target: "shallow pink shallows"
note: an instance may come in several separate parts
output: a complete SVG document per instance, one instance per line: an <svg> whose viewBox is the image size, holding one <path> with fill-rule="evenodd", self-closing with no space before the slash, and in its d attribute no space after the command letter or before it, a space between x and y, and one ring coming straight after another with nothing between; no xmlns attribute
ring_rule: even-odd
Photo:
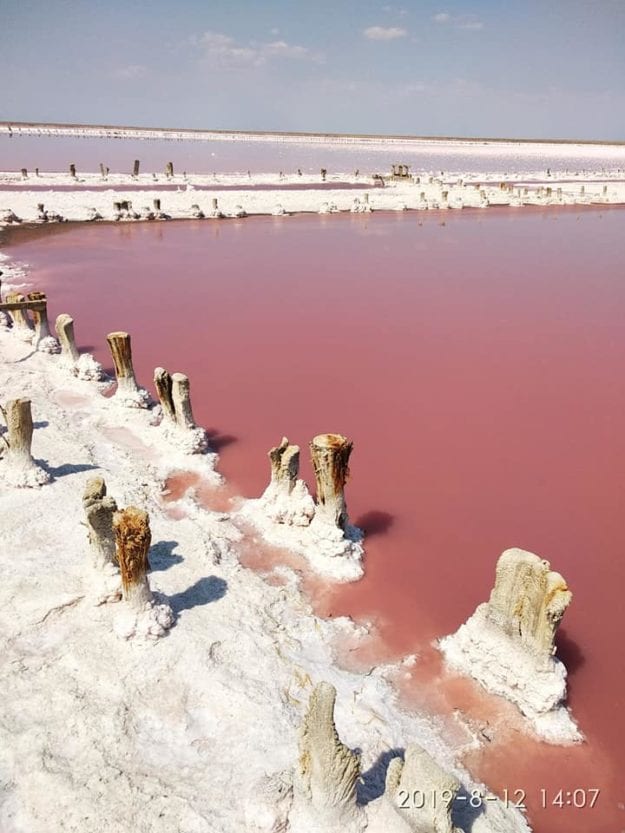
<svg viewBox="0 0 625 833"><path fill-rule="evenodd" d="M625 257L622 246L623 210L491 210L446 213L249 219L244 221L84 226L17 242L9 252L32 265L34 283L49 292L53 315L65 310L75 317L78 338L109 365L103 338L111 329L131 331L139 377L148 383L157 364L190 374L197 421L215 431L221 470L245 496L259 495L268 478L266 451L284 435L304 446L315 433L344 432L355 442L348 496L351 518L368 530L365 580L316 597L320 611L378 620L386 658L423 651L404 696L446 714L459 707L485 724L508 712L472 684L445 674L429 641L455 629L489 593L498 554L512 545L538 552L566 577L575 595L559 638L560 653L570 669L570 703L589 742L578 748L553 748L522 737L513 727L505 739L466 759L468 767L498 791L524 789L536 833L600 833L625 829L624 794L616 782L623 770L625 665L622 660L622 594L625 541L625 372ZM559 789L594 788L602 790L593 809L541 808L543 788L549 803ZM303 476L312 481L306 452Z"/></svg>

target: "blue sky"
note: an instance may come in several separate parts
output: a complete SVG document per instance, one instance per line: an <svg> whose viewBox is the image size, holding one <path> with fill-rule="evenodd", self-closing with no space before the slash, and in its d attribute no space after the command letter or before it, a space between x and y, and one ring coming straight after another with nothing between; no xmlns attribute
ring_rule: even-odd
<svg viewBox="0 0 625 833"><path fill-rule="evenodd" d="M0 0L0 120L89 122L215 128L454 135L625 139L625 0L475 0L471 2L391 2L367 0L181 0Z"/></svg>

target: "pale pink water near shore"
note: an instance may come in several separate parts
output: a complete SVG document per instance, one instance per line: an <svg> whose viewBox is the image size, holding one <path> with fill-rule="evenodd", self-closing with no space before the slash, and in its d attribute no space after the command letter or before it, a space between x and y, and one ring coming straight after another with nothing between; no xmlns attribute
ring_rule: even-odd
<svg viewBox="0 0 625 833"><path fill-rule="evenodd" d="M258 496L269 477L265 451L284 435L304 446L315 433L340 430L356 441L348 495L351 517L368 531L365 580L315 598L323 612L376 619L384 643L375 649L387 658L420 651L423 658L403 687L406 698L446 715L460 707L482 723L509 721L508 736L466 760L472 771L498 790L524 789L536 833L609 833L625 829L623 802L625 666L622 660L622 589L624 572L625 414L625 256L621 241L625 213L619 209L491 209L484 211L248 219L244 221L72 226L18 235L6 252L32 265L33 284L49 293L53 315L65 310L75 316L78 338L109 365L103 336L114 329L132 332L138 373L147 384L157 364L190 374L197 420L212 430L221 455L220 468L239 493ZM454 630L490 592L497 555L509 546L521 546L545 556L567 579L575 595L558 642L571 671L570 703L589 742L578 748L553 748L522 737L514 712L466 681L445 675L429 640ZM601 788L594 809L542 808L541 787L551 800L559 789ZM313 481L307 461L302 474Z"/></svg>

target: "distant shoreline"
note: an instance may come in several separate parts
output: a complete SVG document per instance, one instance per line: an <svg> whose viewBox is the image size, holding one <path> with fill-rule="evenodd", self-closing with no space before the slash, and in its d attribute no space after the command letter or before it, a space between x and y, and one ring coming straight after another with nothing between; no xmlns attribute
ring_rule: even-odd
<svg viewBox="0 0 625 833"><path fill-rule="evenodd" d="M72 135L78 131L83 135L92 135L113 134L112 137L124 138L124 134L142 133L145 138L176 139L185 138L209 141L213 139L236 139L289 141L306 140L318 142L380 142L387 141L395 143L424 142L451 142L465 144L527 144L552 145L625 146L625 140L548 139L487 137L430 136L402 134L339 133L284 131L240 130L184 128L169 128L96 124L62 123L48 123L13 121L0 121L0 133L16 134L53 131L58 134Z"/></svg>

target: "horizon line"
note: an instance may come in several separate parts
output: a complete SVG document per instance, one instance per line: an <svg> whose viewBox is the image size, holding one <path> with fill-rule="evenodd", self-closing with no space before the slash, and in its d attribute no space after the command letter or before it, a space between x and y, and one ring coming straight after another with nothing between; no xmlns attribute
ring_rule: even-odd
<svg viewBox="0 0 625 833"><path fill-rule="evenodd" d="M544 144L625 145L625 140L553 138L549 139L506 137L419 135L407 134L345 133L330 132L300 131L245 130L217 128L180 128L147 126L53 122L0 121L0 129L7 129L10 134L13 128L30 128L75 129L118 131L128 130L165 133L178 133L230 135L276 137L330 139L396 140L411 141L446 141L469 142L511 143Z"/></svg>

